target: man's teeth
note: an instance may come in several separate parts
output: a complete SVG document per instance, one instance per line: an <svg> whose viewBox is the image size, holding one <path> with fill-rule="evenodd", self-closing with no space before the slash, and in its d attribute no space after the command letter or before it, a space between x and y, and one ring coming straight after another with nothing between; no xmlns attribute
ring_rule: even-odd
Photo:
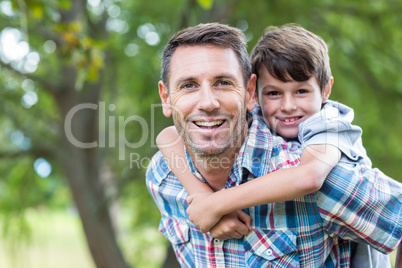
<svg viewBox="0 0 402 268"><path fill-rule="evenodd" d="M208 121L210 122L204 121L196 121L195 124L199 126L207 127L211 127L216 126L223 124L224 121L222 120L217 120L215 121Z"/></svg>

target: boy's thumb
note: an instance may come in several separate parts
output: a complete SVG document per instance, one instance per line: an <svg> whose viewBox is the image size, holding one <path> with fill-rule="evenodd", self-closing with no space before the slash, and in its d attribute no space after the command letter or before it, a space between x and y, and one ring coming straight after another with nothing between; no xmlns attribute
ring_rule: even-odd
<svg viewBox="0 0 402 268"><path fill-rule="evenodd" d="M187 201L188 205L190 205L194 199L196 197L193 195L189 195L191 196L187 197Z"/></svg>

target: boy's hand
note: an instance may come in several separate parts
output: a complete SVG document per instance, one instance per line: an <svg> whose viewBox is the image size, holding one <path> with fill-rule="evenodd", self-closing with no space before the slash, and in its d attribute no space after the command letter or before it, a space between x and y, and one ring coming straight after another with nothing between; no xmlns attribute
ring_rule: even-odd
<svg viewBox="0 0 402 268"><path fill-rule="evenodd" d="M252 229L251 224L251 219L249 215L239 209L238 211L233 212L223 216L220 220L210 231L211 235L215 238L220 240L233 239L231 238L239 239L248 234L248 232Z"/></svg>
<svg viewBox="0 0 402 268"><path fill-rule="evenodd" d="M202 192L191 195L187 198L187 202L190 206L186 210L190 220L200 229L202 233L207 233L220 219L222 215L218 214L214 209L213 199L212 201L210 197L213 193L211 192Z"/></svg>

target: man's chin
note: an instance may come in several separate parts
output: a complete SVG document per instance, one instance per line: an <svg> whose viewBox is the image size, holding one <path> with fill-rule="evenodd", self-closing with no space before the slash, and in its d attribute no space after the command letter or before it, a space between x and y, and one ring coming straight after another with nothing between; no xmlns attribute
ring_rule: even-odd
<svg viewBox="0 0 402 268"><path fill-rule="evenodd" d="M214 148L196 147L190 147L190 149L191 151L199 156L203 156L205 157L210 156L214 156L219 155L225 151L219 148Z"/></svg>
<svg viewBox="0 0 402 268"><path fill-rule="evenodd" d="M234 152L238 146L241 140L235 139L231 139L231 137L227 135L224 136L215 136L214 138L195 136L189 137L185 142L187 146L192 152L198 156L207 157L211 157L209 156L215 157L226 154L233 151Z"/></svg>
<svg viewBox="0 0 402 268"><path fill-rule="evenodd" d="M213 145L214 146L208 145L200 145L188 146L188 147L191 151L191 152L200 157L215 157L219 156L228 152L230 147L226 144L221 146Z"/></svg>

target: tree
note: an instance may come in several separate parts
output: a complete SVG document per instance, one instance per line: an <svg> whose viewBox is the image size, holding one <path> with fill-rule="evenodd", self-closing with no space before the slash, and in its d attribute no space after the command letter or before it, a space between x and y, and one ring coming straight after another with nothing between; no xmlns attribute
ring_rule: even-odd
<svg viewBox="0 0 402 268"><path fill-rule="evenodd" d="M70 187L76 206L81 217L89 248L97 267L128 267L118 246L109 211L108 200L105 189L106 185L101 179L101 167L106 164L100 153L98 146L86 145L98 139L99 134L98 125L98 108L104 78L105 66L108 62L110 50L107 45L108 35L106 28L106 16L105 12L96 16L88 10L86 1L49 1L47 7L43 1L28 1L18 6L18 15L26 38L30 38L30 46L35 47L48 41L56 47L55 54L43 59L44 62L36 72L32 73L10 62L1 62L2 68L21 78L30 79L41 90L48 95L56 111L35 109L33 113L42 114L47 118L53 119L43 123L48 132L41 136L34 132L30 137L33 146L24 153L47 157L58 163L61 167ZM80 105L85 105L65 129L63 125L64 119L71 117L71 112ZM58 114L57 119L53 118L48 112L54 112ZM29 34L35 31L35 37ZM71 139L77 142L72 143Z"/></svg>
<svg viewBox="0 0 402 268"><path fill-rule="evenodd" d="M332 69L335 81L332 97L355 108L357 124L365 130L363 140L373 163L395 179L402 170L398 164L402 157L402 151L398 149L402 120L398 115L402 112L402 81L398 71L402 65L401 41L402 35L400 12L402 8L401 3L391 0L361 4L356 1L268 1L262 0L250 2L235 0L220 1L204 0L140 1L110 0L106 1L62 0L2 0L0 4L0 57L0 119L0 150L3 190L0 190L1 212L20 216L26 208L51 202L54 190L66 181L80 215L91 253L97 267L129 267L120 249L110 208L114 202L125 203L134 206L133 213L139 227L151 224L157 228L158 212L144 186L145 162L140 161L151 157L156 150L152 140L161 129L171 123L171 119L165 119L157 106L160 102L157 91L161 52L171 34L182 28L202 22L220 21L242 29L249 40L249 51L267 26L295 22L320 35L329 44ZM31 179L36 176L32 168L32 162L43 159L51 163L57 183ZM16 40L14 49L21 53L9 56L4 42L6 34ZM136 164L129 158L138 155ZM12 229L12 220L7 226Z"/></svg>

